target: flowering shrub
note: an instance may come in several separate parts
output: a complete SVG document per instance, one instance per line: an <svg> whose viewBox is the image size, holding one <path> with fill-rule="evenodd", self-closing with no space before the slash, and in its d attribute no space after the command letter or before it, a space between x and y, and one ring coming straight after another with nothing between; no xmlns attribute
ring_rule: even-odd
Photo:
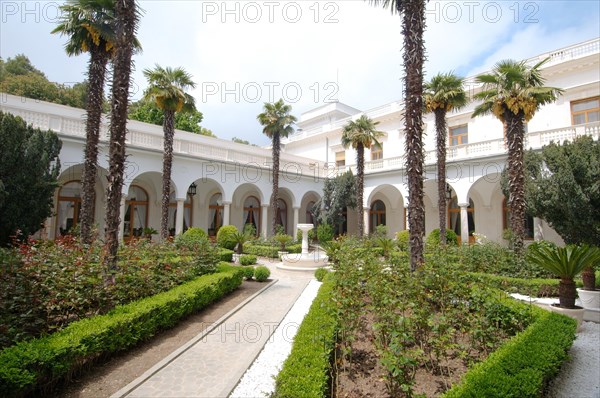
<svg viewBox="0 0 600 398"><path fill-rule="evenodd" d="M178 250L173 243L155 244L145 239L136 240L120 249L117 272L112 275L102 266L102 248L100 244L84 245L77 239L68 235L54 241L28 242L12 249L0 251L0 349L25 339L53 332L76 320L107 312L115 306L165 291L203 274L214 272L219 255L214 246L207 239L195 246L194 251ZM114 276L114 283L106 283Z"/></svg>

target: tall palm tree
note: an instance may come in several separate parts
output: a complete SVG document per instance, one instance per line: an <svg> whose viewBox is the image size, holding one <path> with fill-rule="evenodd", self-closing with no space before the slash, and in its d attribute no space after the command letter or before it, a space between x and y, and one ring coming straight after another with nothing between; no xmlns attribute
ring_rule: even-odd
<svg viewBox="0 0 600 398"><path fill-rule="evenodd" d="M168 237L168 223L171 183L171 174L173 154L173 147L175 116L175 112L192 112L196 110L194 98L185 91L195 87L191 75L181 68L173 69L169 67L164 68L156 64L154 69L146 69L142 72L148 80L149 85L144 94L145 99L155 101L157 106L163 111L164 117L163 125L164 141L162 199L161 226L160 235L163 240Z"/></svg>
<svg viewBox="0 0 600 398"><path fill-rule="evenodd" d="M106 211L105 264L111 271L117 268L117 254L119 243L120 209L124 179L124 170L126 157L125 148L127 117L127 111L129 100L130 79L135 38L139 18L139 14L135 0L117 0L115 4L116 29L115 52L113 62L113 72L109 152L109 168Z"/></svg>
<svg viewBox="0 0 600 398"><path fill-rule="evenodd" d="M425 49L423 37L426 23L425 14L425 6L426 0L369 0L372 5L390 8L392 14L396 13L402 16L403 53L403 62L405 70L404 82L405 106L405 135L406 167L408 180L409 198L409 207L408 211L409 225L410 265L411 271L415 271L424 261L423 250L423 243L425 231L425 214L423 198L423 178L424 154L422 138L423 129L422 125L423 105L423 68Z"/></svg>
<svg viewBox="0 0 600 398"><path fill-rule="evenodd" d="M292 125L298 120L294 116L290 114L292 107L284 103L283 98L274 103L264 103L263 113L258 114L257 119L263 127L263 133L272 140L272 152L273 164L272 171L273 185L270 205L272 210L272 234L275 235L277 227L278 217L279 160L280 156L280 141L281 137L286 137L294 131Z"/></svg>
<svg viewBox="0 0 600 398"><path fill-rule="evenodd" d="M362 237L364 233L363 197L364 191L364 152L365 148L369 148L374 145L380 145L378 139L384 135L385 132L377 131L376 127L379 123L372 120L363 114L359 119L347 123L343 128L341 140L342 145L346 148L352 146L356 151L356 166L357 170L356 187L356 199L358 216L357 223L358 236Z"/></svg>
<svg viewBox="0 0 600 398"><path fill-rule="evenodd" d="M68 40L65 46L65 50L69 56L76 56L89 51L87 107L85 159L82 181L82 202L80 218L81 238L84 243L90 243L92 239L91 232L95 199L95 186L97 167L98 146L104 94L105 77L108 63L115 51L114 11L115 5L114 0L71 0L66 4L60 7L62 12L59 24L52 32L68 36Z"/></svg>
<svg viewBox="0 0 600 398"><path fill-rule="evenodd" d="M524 62L519 62L512 60L504 60L496 64L491 73L477 76L476 81L483 84L482 90L473 97L483 102L474 109L473 117L491 113L503 123L505 136L508 147L508 174L509 186L510 226L515 236L514 249L520 257L523 253L523 240L525 232L525 217L526 205L524 191L525 179L523 158L524 154L525 123L531 119L540 106L555 101L562 91L557 88L544 86L545 81L540 69L548 58L530 67Z"/></svg>
<svg viewBox="0 0 600 398"><path fill-rule="evenodd" d="M443 246L446 244L446 175L446 157L447 135L447 127L446 116L447 112L464 107L468 102L467 96L463 88L463 78L451 73L440 73L434 76L429 82L425 83L424 90L424 94L425 108L427 112L433 112L435 117L437 156L438 199L440 242Z"/></svg>

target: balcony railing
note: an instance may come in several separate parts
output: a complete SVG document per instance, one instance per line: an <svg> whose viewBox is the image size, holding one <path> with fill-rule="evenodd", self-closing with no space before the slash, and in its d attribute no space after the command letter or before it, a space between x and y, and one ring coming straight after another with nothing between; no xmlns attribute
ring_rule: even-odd
<svg viewBox="0 0 600 398"><path fill-rule="evenodd" d="M587 135L592 137L596 140L600 140L600 122L594 122L575 126L571 126L555 129L532 132L526 134L525 149L539 149L553 141L561 143L566 140L572 140L579 136ZM447 153L447 162L456 162L479 158L502 155L507 153L507 148L503 138L496 139L449 147ZM405 156L395 157L372 161L365 162L365 173L367 174L393 170L403 169L405 164ZM436 163L436 150L430 150L425 152L425 165L431 165ZM344 172L350 169L356 173L356 165L348 165L338 169L338 172Z"/></svg>
<svg viewBox="0 0 600 398"><path fill-rule="evenodd" d="M0 93L0 110L22 117L27 123L43 130L52 130L56 132L63 138L72 137L85 140L85 110ZM176 130L173 146L175 154L187 155L202 159L246 165L259 168L270 169L272 164L271 150L232 142ZM160 126L129 120L126 142L129 147L143 148L163 151L163 132ZM281 169L299 175L315 177L326 177L327 169L314 160L281 152ZM100 143L106 145L109 140L108 120L105 116L101 126Z"/></svg>

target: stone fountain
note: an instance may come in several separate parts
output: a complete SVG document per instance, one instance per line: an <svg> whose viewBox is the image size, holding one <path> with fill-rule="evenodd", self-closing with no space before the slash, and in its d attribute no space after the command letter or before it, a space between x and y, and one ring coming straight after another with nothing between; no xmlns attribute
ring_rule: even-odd
<svg viewBox="0 0 600 398"><path fill-rule="evenodd" d="M282 262L276 266L279 268L288 270L312 271L325 266L328 264L328 258L322 250L316 250L309 253L308 235L308 231L314 228L313 224L298 224L298 229L302 230L302 249L301 253L293 253L283 254L281 257Z"/></svg>

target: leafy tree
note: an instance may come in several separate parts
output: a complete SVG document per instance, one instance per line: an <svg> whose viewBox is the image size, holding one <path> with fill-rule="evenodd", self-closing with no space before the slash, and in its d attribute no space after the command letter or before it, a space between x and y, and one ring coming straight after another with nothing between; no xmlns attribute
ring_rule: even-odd
<svg viewBox="0 0 600 398"><path fill-rule="evenodd" d="M250 145L250 142L246 140L237 137L233 137L231 140L236 143L248 145Z"/></svg>
<svg viewBox="0 0 600 398"><path fill-rule="evenodd" d="M5 64L4 60L0 57L0 82L2 82L4 78L6 73L5 70Z"/></svg>
<svg viewBox="0 0 600 398"><path fill-rule="evenodd" d="M212 131L212 130L202 127L200 130L200 134L206 136L214 138L218 138Z"/></svg>
<svg viewBox="0 0 600 398"><path fill-rule="evenodd" d="M280 141L281 137L286 137L293 132L293 124L298 119L290 114L291 106L284 103L283 99L273 103L264 103L264 112L257 116L259 123L264 127L262 132L272 140L272 150L273 166L272 171L273 179L271 200L272 216L272 235L277 234L278 211L279 166L280 150Z"/></svg>
<svg viewBox="0 0 600 398"><path fill-rule="evenodd" d="M154 101L141 100L131 105L129 114L129 118L135 120L158 125L163 125L164 121L164 112L158 107ZM186 112L177 112L175 115L175 129L196 133L203 135L214 136L210 130L204 129L199 125L203 119L203 114L196 110L190 110Z"/></svg>
<svg viewBox="0 0 600 398"><path fill-rule="evenodd" d="M92 239L93 210L95 205L95 186L97 171L97 163L100 128L103 107L105 78L108 63L115 51L115 39L114 0L71 0L66 4L61 6L61 17L58 25L52 32L69 37L64 49L69 56L76 56L86 52L90 54L88 69L88 98L86 111L86 144L84 152L85 158L82 180L82 203L80 221L82 242L90 244Z"/></svg>
<svg viewBox="0 0 600 398"><path fill-rule="evenodd" d="M52 198L57 185L57 180L60 170L60 162L58 157L62 144L57 135L51 131L42 131L29 126L19 117L0 112L0 218L2 225L0 229L0 245L7 245L10 241L10 237L19 229L25 237L37 231L46 218L52 214Z"/></svg>
<svg viewBox="0 0 600 398"><path fill-rule="evenodd" d="M164 118L163 123L164 141L162 199L161 239L167 239L169 235L168 226L168 220L171 186L170 187L173 150L173 143L176 113L196 111L194 98L185 91L196 86L191 77L183 68L166 68L156 65L154 69L145 69L143 73L148 80L149 85L144 94L145 99L155 101L156 105L163 111Z"/></svg>
<svg viewBox="0 0 600 398"><path fill-rule="evenodd" d="M491 113L503 123L505 135L508 147L508 163L509 195L508 204L511 208L510 219L510 225L515 237L514 242L514 250L520 258L523 254L523 240L525 232L525 215L526 211L525 192L524 151L525 123L531 119L540 106L555 101L562 90L552 87L546 87L540 69L548 58L531 67L524 62L518 62L511 60L500 61L493 69L491 73L477 76L476 81L483 84L483 90L475 95L475 99L483 101L474 110L472 117Z"/></svg>
<svg viewBox="0 0 600 398"><path fill-rule="evenodd" d="M18 54L13 58L9 58L5 61L4 66L4 70L7 75L25 75L32 74L40 76L46 78L45 74L41 71L33 66L29 59L26 55L22 54Z"/></svg>
<svg viewBox="0 0 600 398"><path fill-rule="evenodd" d="M447 112L464 107L468 101L467 96L463 88L463 78L457 76L452 73L441 73L434 76L430 81L425 84L424 93L425 108L427 112L433 112L435 116L437 156L437 171L439 227L440 244L446 245L446 196L446 158L447 136L447 127L446 116Z"/></svg>
<svg viewBox="0 0 600 398"><path fill-rule="evenodd" d="M130 83L132 61L132 57L139 17L139 13L135 0L120 0L115 2L115 53L113 57L113 69L111 111L109 151L109 168L106 211L106 234L105 238L106 254L104 261L106 266L112 270L117 268L117 254L119 243L120 210L126 154L125 145ZM115 283L112 277L108 282Z"/></svg>
<svg viewBox="0 0 600 398"><path fill-rule="evenodd" d="M600 142L589 136L581 136L570 142L564 142L563 144L551 143L542 149L541 155L529 150L525 157L527 186L526 191L526 201L528 205L528 212L547 221L552 228L562 237L567 244L587 244L600 247Z"/></svg>
<svg viewBox="0 0 600 398"><path fill-rule="evenodd" d="M344 213L348 208L353 209L357 208L356 182L355 178L350 170L333 178L325 181L323 189L323 197L314 205L313 210L315 217L318 221L318 224L326 224L336 226L344 222Z"/></svg>
<svg viewBox="0 0 600 398"><path fill-rule="evenodd" d="M422 119L423 111L423 67L425 56L424 34L426 21L425 14L425 6L426 0L369 0L372 5L388 8L402 17L403 53L403 62L405 70L404 83L404 88L405 110L404 108L406 167L408 180L409 198L408 217L409 221L410 263L411 271L415 271L424 261L423 251L425 230L425 219L423 181L424 156L422 136L423 132L423 123Z"/></svg>
<svg viewBox="0 0 600 398"><path fill-rule="evenodd" d="M359 119L348 122L343 128L341 140L342 145L346 148L352 146L356 151L356 164L357 168L356 185L356 200L358 216L357 223L358 236L362 237L364 233L363 198L364 190L364 152L365 148L369 148L373 145L380 145L377 139L384 135L384 133L376 130L376 126L380 123L372 120L363 114Z"/></svg>

